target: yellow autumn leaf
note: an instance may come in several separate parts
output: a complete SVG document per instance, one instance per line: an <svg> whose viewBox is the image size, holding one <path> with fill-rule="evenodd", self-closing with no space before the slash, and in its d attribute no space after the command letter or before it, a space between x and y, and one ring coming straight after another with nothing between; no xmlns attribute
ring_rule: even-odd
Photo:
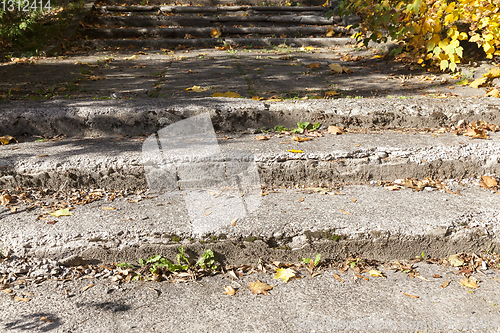
<svg viewBox="0 0 500 333"><path fill-rule="evenodd" d="M237 98L241 97L241 95L235 92L226 91L228 92L224 93L221 93L217 92L212 95L212 97L220 97L233 98Z"/></svg>
<svg viewBox="0 0 500 333"><path fill-rule="evenodd" d="M336 91L332 90L330 91L326 91L325 94L326 97L331 97L339 95L340 94Z"/></svg>
<svg viewBox="0 0 500 333"><path fill-rule="evenodd" d="M491 90L484 96L489 97L500 97L500 91L496 88L495 88Z"/></svg>
<svg viewBox="0 0 500 333"><path fill-rule="evenodd" d="M263 99L264 98L262 98L258 96L252 96L252 98L250 99L259 101Z"/></svg>
<svg viewBox="0 0 500 333"><path fill-rule="evenodd" d="M221 37L221 30L217 28L212 28L211 32L210 33L211 37L213 38L217 38Z"/></svg>
<svg viewBox="0 0 500 333"><path fill-rule="evenodd" d="M291 278L295 277L295 272L290 268L278 268L277 270L276 268L276 273L274 277L274 279L280 279L285 282L288 282Z"/></svg>
<svg viewBox="0 0 500 333"><path fill-rule="evenodd" d="M9 135L4 136L0 137L0 142L2 145L6 145L10 143L17 142L17 140L13 137Z"/></svg>
<svg viewBox="0 0 500 333"><path fill-rule="evenodd" d="M377 270L371 270L368 272L371 276L378 277L384 277L384 274L381 272Z"/></svg>
<svg viewBox="0 0 500 333"><path fill-rule="evenodd" d="M335 32L333 26L332 26L328 27L328 28L325 35L327 37L334 37Z"/></svg>
<svg viewBox="0 0 500 333"><path fill-rule="evenodd" d="M470 83L469 86L473 87L471 88L476 88L476 89L485 84L488 78L487 77L483 77L478 79L477 79Z"/></svg>
<svg viewBox="0 0 500 333"><path fill-rule="evenodd" d="M138 59L138 56L136 55L131 55L133 56L123 58L123 60L129 60Z"/></svg>
<svg viewBox="0 0 500 333"><path fill-rule="evenodd" d="M458 255L450 255L448 259L448 261L451 265L455 267L459 267L464 265L464 260Z"/></svg>
<svg viewBox="0 0 500 333"><path fill-rule="evenodd" d="M471 289L475 289L479 288L479 286L474 279L470 279L464 278L465 279L460 279L460 283L459 284L463 286L467 287Z"/></svg>
<svg viewBox="0 0 500 333"><path fill-rule="evenodd" d="M500 77L500 67L494 67L490 69L489 72L484 75L484 76L489 78L492 79Z"/></svg>
<svg viewBox="0 0 500 333"><path fill-rule="evenodd" d="M71 216L72 214L69 210L69 209L65 208L67 209L60 209L54 212L52 212L49 214L55 217L66 216Z"/></svg>
<svg viewBox="0 0 500 333"><path fill-rule="evenodd" d="M187 91L194 92L202 92L207 90L206 88L202 88L199 86L194 85L194 86L184 89Z"/></svg>
<svg viewBox="0 0 500 333"><path fill-rule="evenodd" d="M286 151L289 151L287 152L298 153L303 153L303 151L301 150L290 149Z"/></svg>
<svg viewBox="0 0 500 333"><path fill-rule="evenodd" d="M343 66L339 64L330 64L329 67L333 72L341 74L344 72L347 73L351 73L353 72L350 68Z"/></svg>

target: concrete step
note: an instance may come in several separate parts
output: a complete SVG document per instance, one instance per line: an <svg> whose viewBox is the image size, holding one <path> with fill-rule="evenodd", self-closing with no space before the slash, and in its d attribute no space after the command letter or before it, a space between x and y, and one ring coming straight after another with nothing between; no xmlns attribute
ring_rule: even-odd
<svg viewBox="0 0 500 333"><path fill-rule="evenodd" d="M208 38L213 30L209 27L203 28L176 28L137 28L115 29L84 29L81 34L94 39L134 38L167 38L176 39L183 38L187 35L200 38ZM316 27L241 27L237 28L233 27L220 27L221 36L228 37L226 36L236 37L239 35L245 35L253 37L266 37L286 35L289 36L314 36L325 35L331 27ZM347 34L348 30L342 27L333 27L333 31L338 34Z"/></svg>
<svg viewBox="0 0 500 333"><path fill-rule="evenodd" d="M295 142L291 135L279 137L275 135L268 140L260 141L255 139L255 134L226 133L210 140L210 149L214 149L215 161L207 161L203 150L193 153L173 147L175 138L161 144L173 156L155 150L150 153L145 151L153 137L135 138L69 139L58 141L18 143L14 151L10 145L1 147L0 186L4 188L27 187L41 187L56 190L65 190L74 188L141 189L154 188L162 191L166 189L151 180L150 175L157 171L161 176L166 169L165 188L182 189L190 188L196 179L204 179L203 170L214 168L218 170L227 163L239 165L245 161L255 161L256 186L269 188L332 187L350 184L360 184L386 182L412 177L422 179L427 177L443 179L460 179L489 173L500 174L500 132L492 133L489 140L470 140L466 137L447 134L440 135L381 131L369 134L346 134L337 136L329 134L301 143ZM224 173L208 177L206 186L216 186L225 179ZM173 166L177 168L173 171L169 169Z"/></svg>
<svg viewBox="0 0 500 333"><path fill-rule="evenodd" d="M309 38L276 38L272 37L268 38L229 38L196 38L192 39L174 38L142 39L110 39L78 40L72 43L72 47L86 47L98 49L115 48L114 47L144 49L142 48L153 49L175 48L180 46L188 48L206 48L229 45L235 47L272 47L282 45L297 47L305 46L324 47L344 46L353 43L353 39L345 37L321 38L317 37Z"/></svg>
<svg viewBox="0 0 500 333"><path fill-rule="evenodd" d="M284 15L282 16L257 16L235 17L231 16L211 17L207 17L161 16L136 16L132 17L120 16L114 16L94 17L90 22L101 26L114 27L143 27L166 26L195 27L209 27L241 25L246 26L254 25L261 26L286 26L291 24L298 25L302 24L309 25L331 25L340 22L332 18L328 19L323 17L309 16Z"/></svg>
<svg viewBox="0 0 500 333"><path fill-rule="evenodd" d="M118 191L111 202L112 192L78 190L68 197L24 189L10 193L19 195L25 192L36 202L48 204L43 208L38 207L27 209L32 205L17 203L18 213L11 213L10 209L0 205L0 249L3 254L59 259L75 255L94 262L132 262L158 254L173 259L180 245L189 253L200 253L210 247L225 264L256 263L259 259L273 261L296 262L305 257L313 258L320 252L322 260L331 259L339 260L357 256L382 260L406 259L413 258L424 252L426 256L441 258L460 252L478 252L488 249L493 252L498 245L500 215L499 194L484 190L471 182L469 186L450 183L450 189L459 189L461 195L432 191L415 192L409 189L391 191L379 186L347 186L324 196L313 189L293 190L279 190L260 197L258 209L247 214L235 205L228 209L226 199L209 195L205 201L191 200L188 193L176 196L157 196L146 193L129 195L123 199ZM50 205L65 203L72 207L70 216L54 217L48 214L54 210ZM102 198L87 204L76 204L79 194L84 202L85 197Z"/></svg>
<svg viewBox="0 0 500 333"><path fill-rule="evenodd" d="M223 7L217 6L96 6L95 11L102 14L111 13L143 13L158 14L158 10L162 13L183 14L197 14L224 15L231 14L238 15L234 13L236 12L267 15L272 14L284 14L289 15L292 13L296 14L317 15L323 15L329 10L324 7L314 7L310 6L306 7L274 6L227 6Z"/></svg>

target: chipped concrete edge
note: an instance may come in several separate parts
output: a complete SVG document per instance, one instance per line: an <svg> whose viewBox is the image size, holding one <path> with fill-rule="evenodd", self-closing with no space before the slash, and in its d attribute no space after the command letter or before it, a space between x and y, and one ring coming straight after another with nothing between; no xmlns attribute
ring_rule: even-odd
<svg viewBox="0 0 500 333"><path fill-rule="evenodd" d="M254 237L250 236L229 238L212 236L203 240L186 239L177 241L166 240L164 243L144 242L133 245L122 245L118 236L109 239L69 242L63 246L49 247L36 247L24 246L14 248L5 244L0 249L0 256L29 256L57 260L61 262L74 262L101 263L122 262L137 263L140 258L148 258L154 255L161 255L167 258L175 258L181 244L189 257L198 257L207 249L214 251L218 262L233 265L255 263L260 260L292 262L298 262L303 258L312 258L320 253L323 260L341 260L358 257L383 261L396 259L403 260L419 257L423 253L434 258L443 258L456 253L470 253L493 252L499 249L500 244L498 236L487 232L480 228L465 228L454 230L439 227L421 235L415 236L378 232L349 236L332 234L332 237L326 237L320 232L305 232L299 235L282 239Z"/></svg>

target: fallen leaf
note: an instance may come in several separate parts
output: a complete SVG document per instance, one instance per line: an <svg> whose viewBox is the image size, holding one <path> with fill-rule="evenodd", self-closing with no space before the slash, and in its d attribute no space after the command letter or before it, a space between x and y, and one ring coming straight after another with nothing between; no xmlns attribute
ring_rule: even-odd
<svg viewBox="0 0 500 333"><path fill-rule="evenodd" d="M303 153L303 151L301 150L289 149L291 150L287 150L288 152L297 153Z"/></svg>
<svg viewBox="0 0 500 333"><path fill-rule="evenodd" d="M49 214L55 217L66 216L71 216L72 214L69 210L69 209L65 208L67 209L60 209L54 212L52 212Z"/></svg>
<svg viewBox="0 0 500 333"><path fill-rule="evenodd" d="M304 198L303 197L299 197L299 200L297 201L302 202L304 201Z"/></svg>
<svg viewBox="0 0 500 333"><path fill-rule="evenodd" d="M276 268L276 273L274 277L274 279L280 279L284 281L284 282L288 282L290 278L296 277L295 276L295 272L290 268L278 268L277 270Z"/></svg>
<svg viewBox="0 0 500 333"><path fill-rule="evenodd" d="M404 292L403 291L403 295L413 298L419 298L419 296L411 295Z"/></svg>
<svg viewBox="0 0 500 333"><path fill-rule="evenodd" d="M330 125L328 128L328 133L335 135L337 135L344 134L345 132L344 128L343 128L336 126Z"/></svg>
<svg viewBox="0 0 500 333"><path fill-rule="evenodd" d="M85 291L90 288L94 286L94 284L90 284L86 286L81 290Z"/></svg>
<svg viewBox="0 0 500 333"><path fill-rule="evenodd" d="M434 278L440 278L443 277L438 274L434 274L433 277Z"/></svg>
<svg viewBox="0 0 500 333"><path fill-rule="evenodd" d="M238 219L236 218L232 220L231 225L234 226L235 226Z"/></svg>
<svg viewBox="0 0 500 333"><path fill-rule="evenodd" d="M460 283L459 284L463 286L467 287L471 289L475 289L479 288L479 285L473 279L469 279L465 278L466 279L460 279Z"/></svg>
<svg viewBox="0 0 500 333"><path fill-rule="evenodd" d="M481 179L480 186L485 188L489 188L496 187L498 184L497 180L493 177L489 176L482 176Z"/></svg>
<svg viewBox="0 0 500 333"><path fill-rule="evenodd" d="M274 286L263 283L258 280L254 282L252 282L248 285L250 289L251 292L257 295L258 294L268 295L268 291L272 289Z"/></svg>
<svg viewBox="0 0 500 333"><path fill-rule="evenodd" d="M6 206L8 204L12 202L12 198L7 192L6 194L0 195L0 205Z"/></svg>
<svg viewBox="0 0 500 333"><path fill-rule="evenodd" d="M28 298L23 298L16 296L14 298L15 302L16 301L28 302L32 299Z"/></svg>
<svg viewBox="0 0 500 333"><path fill-rule="evenodd" d="M381 272L377 270L370 270L368 273L371 275L369 276L380 277L384 277L384 274Z"/></svg>
<svg viewBox="0 0 500 333"><path fill-rule="evenodd" d="M354 274L356 277L361 278L367 281L368 281L370 280L366 277L358 274Z"/></svg>
<svg viewBox="0 0 500 333"><path fill-rule="evenodd" d="M330 91L326 91L325 94L326 97L332 97L340 95L337 91L332 90Z"/></svg>
<svg viewBox="0 0 500 333"><path fill-rule="evenodd" d="M483 85L487 82L488 78L486 77L481 77L483 78L479 78L470 83L469 86L473 87L471 88L476 88L476 89Z"/></svg>
<svg viewBox="0 0 500 333"><path fill-rule="evenodd" d="M52 320L46 317L41 317L40 320L43 321L48 322L48 323L52 322Z"/></svg>
<svg viewBox="0 0 500 333"><path fill-rule="evenodd" d="M17 143L18 141L13 137L9 135L4 136L0 137L0 142L2 145L6 145L10 143Z"/></svg>
<svg viewBox="0 0 500 333"><path fill-rule="evenodd" d="M302 142L309 141L313 139L304 137L293 136L292 139L293 141Z"/></svg>
<svg viewBox="0 0 500 333"><path fill-rule="evenodd" d="M333 26L332 26L328 27L328 28L325 35L327 37L334 37L335 33Z"/></svg>
<svg viewBox="0 0 500 333"><path fill-rule="evenodd" d="M351 200L354 204L357 200L355 198L351 198Z"/></svg>
<svg viewBox="0 0 500 333"><path fill-rule="evenodd" d="M0 290L0 291L8 293L12 293L12 290L10 289L4 289Z"/></svg>
<svg viewBox="0 0 500 333"><path fill-rule="evenodd" d="M105 77L92 75L87 78L87 79L92 81L105 80Z"/></svg>
<svg viewBox="0 0 500 333"><path fill-rule="evenodd" d="M187 91L194 92L202 92L207 90L206 88L202 88L199 86L194 85L194 86L184 89Z"/></svg>
<svg viewBox="0 0 500 333"><path fill-rule="evenodd" d="M500 91L496 88L495 88L491 90L484 96L489 97L500 97Z"/></svg>
<svg viewBox="0 0 500 333"><path fill-rule="evenodd" d="M102 207L103 210L114 210L117 208L113 207Z"/></svg>
<svg viewBox="0 0 500 333"><path fill-rule="evenodd" d="M237 290L236 290L231 286L227 286L224 288L225 290L224 294L231 296L234 296L236 294Z"/></svg>
<svg viewBox="0 0 500 333"><path fill-rule="evenodd" d="M237 98L241 97L241 95L235 92L226 91L228 92L224 93L221 93L217 92L212 95L212 97L220 97L233 98Z"/></svg>
<svg viewBox="0 0 500 333"><path fill-rule="evenodd" d="M451 265L455 267L459 267L464 265L464 260L458 255L450 255L448 259L448 261Z"/></svg>
<svg viewBox="0 0 500 333"><path fill-rule="evenodd" d="M267 140L270 138L268 137L263 135L259 135L254 138L255 139L261 141Z"/></svg>
<svg viewBox="0 0 500 333"><path fill-rule="evenodd" d="M208 211L204 213L204 216L210 215L211 213L211 211Z"/></svg>
<svg viewBox="0 0 500 333"><path fill-rule="evenodd" d="M340 74L344 72L347 73L351 73L353 72L350 68L343 66L339 64L330 64L329 67L333 72L338 73Z"/></svg>
<svg viewBox="0 0 500 333"><path fill-rule="evenodd" d="M319 68L320 66L320 64L318 63L311 63L311 64L306 67L313 69L314 68Z"/></svg>
<svg viewBox="0 0 500 333"><path fill-rule="evenodd" d="M334 275L334 278L341 282L345 282L344 281L336 272Z"/></svg>
<svg viewBox="0 0 500 333"><path fill-rule="evenodd" d="M452 281L446 281L439 287L444 288L446 288L450 283Z"/></svg>
<svg viewBox="0 0 500 333"><path fill-rule="evenodd" d="M348 215L352 215L352 213L350 213L342 209L340 209L341 212Z"/></svg>

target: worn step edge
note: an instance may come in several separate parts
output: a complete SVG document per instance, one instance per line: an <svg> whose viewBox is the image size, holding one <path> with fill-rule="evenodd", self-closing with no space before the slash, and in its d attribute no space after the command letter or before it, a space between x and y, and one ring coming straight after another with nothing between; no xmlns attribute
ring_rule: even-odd
<svg viewBox="0 0 500 333"><path fill-rule="evenodd" d="M86 29L81 31L81 34L89 37L101 39L126 38L153 37L158 38L182 38L187 34L197 37L208 37L213 29L209 27L207 28L139 28L117 29ZM220 30L223 36L243 34L274 35L280 35L284 34L289 35L295 34L304 35L319 35L327 33L329 27L243 27L239 28L229 27L221 27ZM349 30L338 27L334 27L333 32L347 34Z"/></svg>
<svg viewBox="0 0 500 333"><path fill-rule="evenodd" d="M121 16L101 17L95 17L90 20L91 23L96 23L101 25L105 25L131 27L142 27L163 25L180 26L213 26L227 24L235 25L236 24L269 24L278 25L297 24L320 25L329 25L341 22L333 18L329 19L313 16L308 17L304 16L287 15L285 16L256 16L234 17L230 16L214 17L199 17L195 16L191 17L177 16L141 16L125 17Z"/></svg>
<svg viewBox="0 0 500 333"><path fill-rule="evenodd" d="M188 189L192 186L199 186L200 180L204 179L204 186L215 186L224 180L214 174L213 179L205 179L202 170L213 167L216 171L227 164L242 167L251 167L246 164L254 161L259 180L258 185L272 188L329 187L383 181L408 178L461 179L486 174L500 174L500 145L499 134L490 140L468 141L465 137L420 135L386 133L362 135L352 134L339 138L330 135L302 145L280 144L290 138L274 138L265 142L254 141L254 134L232 139L227 145L222 139L218 146L225 156L224 160L205 160L196 156L178 156L176 161L167 160L167 155L143 154L143 141L118 141L106 138L95 141L81 140L71 140L37 143L20 143L14 152L7 147L1 152L0 175L0 184L3 188L30 187L41 187L56 190L68 190L76 188L147 189L146 169L150 176L157 175L168 180L175 178L168 184L151 182L151 186L170 186L176 189ZM287 150L292 148L305 151L298 154ZM416 147L411 148L398 142L409 142ZM175 165L175 171L170 170Z"/></svg>
<svg viewBox="0 0 500 333"><path fill-rule="evenodd" d="M164 38L156 39L125 39L83 40L74 41L71 45L84 47L97 48L117 47L152 48L160 49L163 48L174 48L180 45L188 47L199 48L212 47L225 45L238 46L263 47L282 45L288 45L294 47L306 46L329 47L338 45L342 46L355 43L355 39L338 37L326 38L248 38L228 38L213 39L215 38L186 39L168 39Z"/></svg>
<svg viewBox="0 0 500 333"><path fill-rule="evenodd" d="M442 257L461 252L496 251L499 245L499 223L500 213L494 203L498 201L498 195L472 188L464 190L462 197L439 192L413 192L409 190L390 192L380 188L360 187L346 187L341 190L347 195L332 196L290 191L265 196L261 211L238 219L234 225L212 228L202 235L192 233L192 224L187 217L184 203L170 198L151 198L138 203L128 203L125 199L103 200L84 206L76 206L71 217L55 218L55 225L36 219L38 212L21 210L16 214L3 215L0 233L0 251L3 255L32 256L62 259L76 254L86 259L108 262L137 262L138 258L146 258L158 254L174 258L180 244L199 255L207 248L212 249L223 262L230 264L246 263L260 260L297 261L304 257L312 258L320 252L322 259L342 259L358 256L382 260L414 258L424 252L427 256ZM104 206L117 208L111 211L101 210ZM341 207L352 214L342 214ZM351 197L356 197L356 203L351 203ZM306 198L299 203L299 196Z"/></svg>
<svg viewBox="0 0 500 333"><path fill-rule="evenodd" d="M123 12L157 12L159 9L161 12L182 13L216 12L222 12L220 13L228 12L252 10L261 12L272 11L280 12L280 11L303 12L303 11L322 12L328 11L326 7L306 6L295 7L289 6L227 6L223 7L217 6L195 6L191 7L183 6L95 6L96 11Z"/></svg>
<svg viewBox="0 0 500 333"><path fill-rule="evenodd" d="M122 135L150 135L172 122L209 112L216 131L244 131L248 128L272 128L277 125L295 128L297 121L320 122L324 124L348 127L353 126L365 128L427 127L435 128L447 125L455 125L462 119L467 122L482 120L495 124L500 124L500 99L488 98L471 98L437 99L428 98L400 99L375 98L371 99L348 99L271 102L229 98L170 99L84 100L71 101L64 99L40 102L36 101L13 101L0 104L0 133L8 133L13 136L30 135L42 135L53 136L64 134L70 137Z"/></svg>

